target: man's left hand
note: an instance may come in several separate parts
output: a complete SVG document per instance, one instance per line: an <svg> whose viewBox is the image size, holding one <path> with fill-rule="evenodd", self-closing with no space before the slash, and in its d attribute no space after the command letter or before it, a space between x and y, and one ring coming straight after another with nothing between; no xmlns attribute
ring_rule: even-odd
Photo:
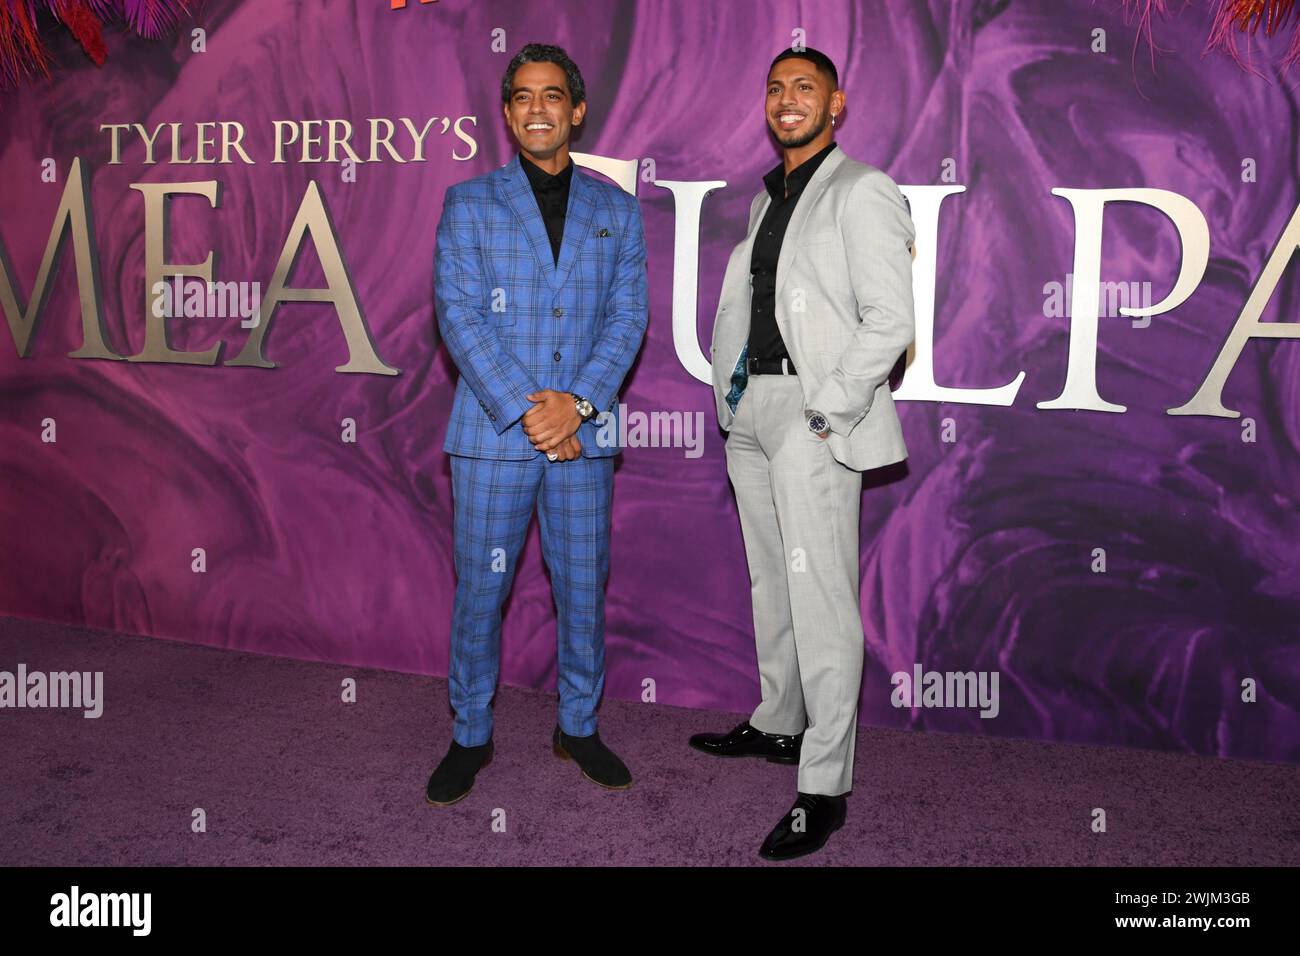
<svg viewBox="0 0 1300 956"><path fill-rule="evenodd" d="M525 396L536 404L524 415L522 422L524 430L530 441L539 451L546 452L554 450L577 432L583 420L577 411L573 394L548 389Z"/></svg>

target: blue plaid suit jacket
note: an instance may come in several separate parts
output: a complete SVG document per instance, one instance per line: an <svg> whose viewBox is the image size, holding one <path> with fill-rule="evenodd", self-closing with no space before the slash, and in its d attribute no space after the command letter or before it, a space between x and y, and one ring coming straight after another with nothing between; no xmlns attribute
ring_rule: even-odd
<svg viewBox="0 0 1300 956"><path fill-rule="evenodd" d="M533 404L525 396L546 388L578 394L612 416L607 434L617 436L618 389L639 349L648 321L645 241L637 199L574 167L560 255L556 265L537 201L517 155L503 167L448 188L437 232L435 291L439 329L460 374L444 448L447 453L479 458L528 459L539 455L523 431L521 418ZM617 443L600 448L594 420L581 424L578 434L586 458L616 455Z"/></svg>

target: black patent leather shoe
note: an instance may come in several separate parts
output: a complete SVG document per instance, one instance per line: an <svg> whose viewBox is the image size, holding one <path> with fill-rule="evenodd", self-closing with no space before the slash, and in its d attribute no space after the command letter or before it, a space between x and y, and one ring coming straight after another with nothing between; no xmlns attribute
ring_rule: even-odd
<svg viewBox="0 0 1300 956"><path fill-rule="evenodd" d="M627 766L600 740L598 732L586 737L577 737L564 734L557 724L553 734L553 752L562 759L575 761L580 767L584 777L608 789L624 790L631 788L632 778Z"/></svg>
<svg viewBox="0 0 1300 956"><path fill-rule="evenodd" d="M844 795L833 796L799 793L795 804L770 833L759 850L760 857L771 860L788 860L818 851L824 846L831 834L842 827L845 821L847 800Z"/></svg>
<svg viewBox="0 0 1300 956"><path fill-rule="evenodd" d="M472 791L477 771L491 763L494 745L490 739L485 745L464 748L453 740L448 752L432 774L428 782L426 793L427 802L436 806L447 806L455 803L467 796Z"/></svg>
<svg viewBox="0 0 1300 956"><path fill-rule="evenodd" d="M722 757L762 757L773 763L794 764L799 763L802 734L792 735L771 734L757 730L747 720L726 734L696 734L689 739L690 746L703 752Z"/></svg>

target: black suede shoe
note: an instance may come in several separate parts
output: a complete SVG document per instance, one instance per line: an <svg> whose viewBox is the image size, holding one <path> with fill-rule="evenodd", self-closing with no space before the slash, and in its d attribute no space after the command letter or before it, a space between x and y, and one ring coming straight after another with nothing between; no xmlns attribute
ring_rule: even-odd
<svg viewBox="0 0 1300 956"><path fill-rule="evenodd" d="M622 790L631 788L632 780L628 767L600 740L597 732L585 738L565 735L557 724L553 734L553 749L556 756L566 760L573 760L577 762L586 778L605 788Z"/></svg>
<svg viewBox="0 0 1300 956"><path fill-rule="evenodd" d="M795 764L799 763L802 734L794 735L769 734L755 729L746 721L726 734L698 734L691 737L688 744L695 749L720 757L741 757L754 756L766 758L770 763Z"/></svg>
<svg viewBox="0 0 1300 956"><path fill-rule="evenodd" d="M771 860L787 860L815 852L823 847L831 834L843 826L846 818L846 799L845 795L831 796L801 793L790 812L785 815L768 836L759 851L761 857Z"/></svg>
<svg viewBox="0 0 1300 956"><path fill-rule="evenodd" d="M490 763L493 753L493 744L490 739L485 745L464 748L453 740L447 753L430 777L427 787L427 802L437 806L447 806L455 803L467 796L473 788L476 772Z"/></svg>

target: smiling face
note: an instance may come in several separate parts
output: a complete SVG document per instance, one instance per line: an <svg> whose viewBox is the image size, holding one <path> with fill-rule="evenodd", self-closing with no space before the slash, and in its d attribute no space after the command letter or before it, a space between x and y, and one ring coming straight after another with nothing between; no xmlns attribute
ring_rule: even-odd
<svg viewBox="0 0 1300 956"><path fill-rule="evenodd" d="M567 161L567 145L572 128L580 125L585 115L586 104L573 105L564 70L553 62L534 62L521 65L513 78L509 102L504 105L505 117L524 154L540 166L553 160L562 168Z"/></svg>
<svg viewBox="0 0 1300 956"><path fill-rule="evenodd" d="M842 111L844 104L844 92L835 90L828 77L811 61L794 57L777 62L769 73L766 100L766 114L769 127L785 149L796 149L823 139L829 144L832 131L830 124L831 115Z"/></svg>

